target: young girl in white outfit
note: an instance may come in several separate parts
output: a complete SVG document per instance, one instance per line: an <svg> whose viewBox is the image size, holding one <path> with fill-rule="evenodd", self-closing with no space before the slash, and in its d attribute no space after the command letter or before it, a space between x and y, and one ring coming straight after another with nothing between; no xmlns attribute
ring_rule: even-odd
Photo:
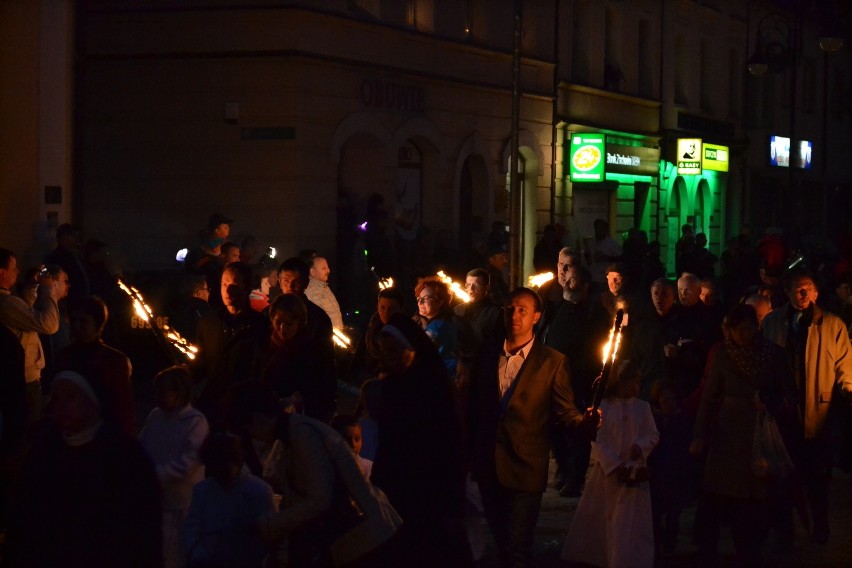
<svg viewBox="0 0 852 568"><path fill-rule="evenodd" d="M164 564L166 568L180 568L185 565L181 543L181 531L190 503L194 485L204 479L204 470L199 458L199 451L209 432L207 418L190 404L191 378L188 368L181 365L162 370L154 379L155 398L158 406L149 415L140 436L140 440L154 462L162 487Z"/></svg>
<svg viewBox="0 0 852 568"><path fill-rule="evenodd" d="M639 368L627 360L616 366L615 383L611 381L601 406L602 424L592 445L590 464L586 484L571 525L562 553L562 559L610 568L625 567L635 568L652 567L654 563L654 540L650 492L645 462L658 440L659 436L649 403L638 398L640 378Z"/></svg>

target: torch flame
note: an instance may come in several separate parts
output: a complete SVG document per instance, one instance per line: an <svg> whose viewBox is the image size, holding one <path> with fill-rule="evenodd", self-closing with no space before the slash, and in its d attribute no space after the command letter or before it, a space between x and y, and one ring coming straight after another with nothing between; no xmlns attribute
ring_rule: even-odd
<svg viewBox="0 0 852 568"><path fill-rule="evenodd" d="M622 333L620 332L616 335L615 340L615 345L612 354L611 359L611 361L614 365L616 358L619 349L622 337Z"/></svg>
<svg viewBox="0 0 852 568"><path fill-rule="evenodd" d="M603 352L602 363L605 364L609 359L612 352L613 340L615 335L615 331L613 327L609 333L609 337L606 344L604 345Z"/></svg>
<svg viewBox="0 0 852 568"><path fill-rule="evenodd" d="M332 340L334 344L343 349L349 349L351 346L351 339L341 330L337 328L333 328Z"/></svg>
<svg viewBox="0 0 852 568"><path fill-rule="evenodd" d="M440 280L449 286L451 292L460 300L464 303L471 302L471 297L463 288L459 283L454 281L442 271L438 271L437 275Z"/></svg>
<svg viewBox="0 0 852 568"><path fill-rule="evenodd" d="M531 287L538 288L550 281L555 277L553 272L547 272L531 275L528 279L528 285Z"/></svg>
<svg viewBox="0 0 852 568"><path fill-rule="evenodd" d="M148 323L153 327L157 327L157 321L151 308L146 304L142 295L139 290L125 283L121 276L117 280L120 289L128 295L132 301L133 308L139 318ZM198 352L198 348L188 342L176 331L164 323L159 326L159 331L169 344L175 348L189 360L194 360Z"/></svg>
<svg viewBox="0 0 852 568"><path fill-rule="evenodd" d="M386 278L380 279L378 283L379 290L382 290L390 288L394 286L394 281L392 277L388 277Z"/></svg>

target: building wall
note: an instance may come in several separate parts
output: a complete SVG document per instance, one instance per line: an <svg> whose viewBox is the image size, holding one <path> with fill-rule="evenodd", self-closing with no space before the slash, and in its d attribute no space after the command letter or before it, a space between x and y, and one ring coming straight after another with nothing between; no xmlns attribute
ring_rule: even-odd
<svg viewBox="0 0 852 568"><path fill-rule="evenodd" d="M20 256L29 254L38 221L38 96L39 8L36 2L1 2L0 7L0 71L0 121L0 191L0 246L12 249Z"/></svg>
<svg viewBox="0 0 852 568"><path fill-rule="evenodd" d="M175 250L193 243L195 232L215 210L235 218L232 230L236 237L249 233L282 247L284 255L306 248L334 251L338 192L341 174L355 186L361 208L372 190L384 195L393 209L399 150L411 141L422 156L423 224L438 233L458 239L458 170L465 144L474 135L488 171L482 197L494 206L483 223L483 240L492 220L506 220L501 198L508 162L504 158L510 135L511 55L414 32L297 8L227 11L87 13L83 154L86 205L83 221L90 231L121 243L127 256L140 268L172 264ZM527 239L530 258L539 219L549 208L552 103L544 94L552 88L553 64L525 57L522 72L525 92L521 107L522 150L528 162ZM272 129L291 129L284 139L246 139L247 134ZM358 172L356 153L381 171ZM366 140L363 149L351 140ZM226 107L238 117L227 118Z"/></svg>

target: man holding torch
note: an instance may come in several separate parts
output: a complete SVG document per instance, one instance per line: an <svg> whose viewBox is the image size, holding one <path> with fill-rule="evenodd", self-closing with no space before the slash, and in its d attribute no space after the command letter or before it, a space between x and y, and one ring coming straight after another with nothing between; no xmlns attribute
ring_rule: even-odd
<svg viewBox="0 0 852 568"><path fill-rule="evenodd" d="M567 365L563 355L545 345L534 336L533 328L541 316L541 299L532 289L518 288L509 295L504 312L505 338L493 341L485 347L474 369L470 393L469 420L471 471L482 495L485 515L502 557L512 566L528 566L531 562L533 535L547 482L550 451L548 431L554 421L577 427L598 423L598 412L583 414L575 407Z"/></svg>
<svg viewBox="0 0 852 568"><path fill-rule="evenodd" d="M593 382L601 369L600 346L605 343L612 324L612 319L598 299L589 297L592 284L590 271L583 266L573 266L564 271L560 271L560 278L564 283L562 301L551 310L549 325L540 334L545 344L566 356L576 402L584 408L591 402ZM562 496L579 497L586 475L591 447L586 432L566 431L559 425L555 425L553 435L553 448L558 467L556 482Z"/></svg>

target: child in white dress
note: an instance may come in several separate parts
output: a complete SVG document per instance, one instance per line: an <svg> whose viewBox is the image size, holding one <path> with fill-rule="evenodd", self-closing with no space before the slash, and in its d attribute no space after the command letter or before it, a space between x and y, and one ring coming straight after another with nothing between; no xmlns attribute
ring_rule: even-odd
<svg viewBox="0 0 852 568"><path fill-rule="evenodd" d="M616 365L615 381L610 380L605 398L601 404L602 422L592 446L589 470L584 490L570 528L562 553L562 559L610 568L625 567L635 568L652 567L654 563L654 539L650 492L645 461L657 442L659 437L650 405L637 397L639 392L640 374L638 368L628 360Z"/></svg>
<svg viewBox="0 0 852 568"><path fill-rule="evenodd" d="M174 366L157 373L153 381L157 406L149 415L139 437L141 442L153 460L162 488L164 562L166 568L181 568L184 564L181 542L181 531L190 503L194 485L204 479L204 470L199 458L199 451L209 432L207 418L190 404L191 378L188 368L181 366Z"/></svg>

